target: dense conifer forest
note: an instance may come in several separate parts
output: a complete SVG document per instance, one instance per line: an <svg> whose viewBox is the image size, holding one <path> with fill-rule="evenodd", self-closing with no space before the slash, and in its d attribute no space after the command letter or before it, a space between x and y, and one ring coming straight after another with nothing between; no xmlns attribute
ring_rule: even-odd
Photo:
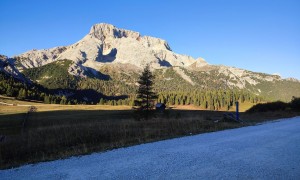
<svg viewBox="0 0 300 180"><path fill-rule="evenodd" d="M136 88L131 86L127 86L124 84L116 84L115 83L97 79L89 78L84 79L78 82L78 89L66 87L70 89L49 89L35 83L27 84L3 73L0 73L0 93L7 96L14 97L21 100L34 100L41 101L48 104L90 104L113 105L126 105L133 106L136 99L136 94L131 92L136 92ZM201 89L199 90L175 91L166 92L168 91L158 91L158 95L157 102L164 103L169 106L178 105L193 105L198 106L204 109L217 110L224 108L228 110L236 101L256 103L260 102L264 99L249 92L236 89L228 90L217 90ZM123 94L120 93L115 96L107 96L106 94L111 95L115 92L119 92L123 92ZM93 94L93 98L84 98L89 95ZM56 81L57 85L63 81ZM80 97L81 94L84 97Z"/></svg>

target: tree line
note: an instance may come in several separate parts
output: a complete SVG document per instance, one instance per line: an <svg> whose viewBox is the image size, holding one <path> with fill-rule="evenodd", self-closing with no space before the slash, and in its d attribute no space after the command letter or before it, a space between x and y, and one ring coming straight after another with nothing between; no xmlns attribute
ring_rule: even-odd
<svg viewBox="0 0 300 180"><path fill-rule="evenodd" d="M237 100L242 103L246 102L257 103L263 101L263 98L250 92L236 89L234 90L202 90L196 91L198 90L187 92L165 92L159 93L158 97L157 102L161 103L165 103L165 104L170 106L177 105L192 105L202 107L203 109L218 110L222 108L226 108L228 110L234 105Z"/></svg>
<svg viewBox="0 0 300 180"><path fill-rule="evenodd" d="M42 101L46 103L61 104L68 104L68 101L66 97L52 94L46 89L41 86L38 85L33 83L27 83L23 82L5 74L2 72L0 72L0 94L5 95L11 97L15 97L16 99L23 100L31 100Z"/></svg>
<svg viewBox="0 0 300 180"><path fill-rule="evenodd" d="M157 92L158 95L154 102L164 103L168 106L179 105L193 105L201 107L204 109L216 110L223 109L228 109L233 106L236 101L245 102L258 103L265 99L250 92L236 89L232 90L208 90L201 89L203 90L176 91L168 92ZM0 93L7 96L14 97L21 100L35 100L42 101L48 104L90 104L111 105L115 106L122 105L136 106L136 100L138 99L136 94L131 94L126 98L113 99L99 96L99 97L89 101L80 100L76 98L64 95L59 95L52 93L46 89L42 87L35 84L30 85L22 82L14 78L3 73L0 73Z"/></svg>

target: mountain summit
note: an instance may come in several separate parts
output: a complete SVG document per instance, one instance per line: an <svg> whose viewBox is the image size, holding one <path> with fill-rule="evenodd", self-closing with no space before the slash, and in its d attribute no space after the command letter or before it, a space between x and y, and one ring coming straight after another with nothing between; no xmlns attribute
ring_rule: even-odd
<svg viewBox="0 0 300 180"><path fill-rule="evenodd" d="M104 64L114 63L123 64L130 64L139 68L141 68L148 64L155 69L166 67L175 66L187 67L198 61L198 66L203 66L207 64L203 59L197 61L190 56L182 55L174 53L166 41L161 39L148 36L143 36L138 32L118 28L110 24L101 23L92 26L89 33L79 41L72 45L64 47L60 47L44 50L32 50L17 56L21 59L21 64L26 68L39 67L57 60L67 59L91 68L97 69Z"/></svg>
<svg viewBox="0 0 300 180"><path fill-rule="evenodd" d="M105 95L113 96L133 94L136 90L137 86L136 84L139 74L144 67L149 64L156 78L155 82L156 90L162 92L180 92L189 91L231 89L247 91L256 95L260 95L272 100L283 100L288 101L294 96L300 96L300 81L291 79L283 79L279 76L262 73L252 72L247 70L219 65L210 65L202 58L195 59L190 56L178 54L172 51L170 47L166 41L161 39L148 36L143 36L138 32L118 28L110 24L101 23L93 25L88 34L80 40L72 45L40 50L32 50L11 58L4 56L0 56L0 71L15 78L20 79L24 82L29 82L31 81L49 89L59 89L92 90Z"/></svg>

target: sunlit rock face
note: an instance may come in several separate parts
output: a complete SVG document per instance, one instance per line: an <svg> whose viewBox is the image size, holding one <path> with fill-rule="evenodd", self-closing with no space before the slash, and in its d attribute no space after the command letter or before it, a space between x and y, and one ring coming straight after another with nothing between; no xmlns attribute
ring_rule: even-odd
<svg viewBox="0 0 300 180"><path fill-rule="evenodd" d="M32 50L14 57L20 59L20 63L26 68L38 67L57 60L68 59L85 66L97 69L100 66L104 64L116 63L121 64L130 64L139 68L143 68L146 64L150 64L151 68L156 69L174 66L187 67L196 62L197 66L202 66L207 65L206 61L201 58L197 61L190 56L182 55L174 53L166 41L161 39L148 36L143 36L138 32L118 28L110 24L101 23L92 26L89 33L79 41L69 46L61 47L57 47L49 49L37 50Z"/></svg>

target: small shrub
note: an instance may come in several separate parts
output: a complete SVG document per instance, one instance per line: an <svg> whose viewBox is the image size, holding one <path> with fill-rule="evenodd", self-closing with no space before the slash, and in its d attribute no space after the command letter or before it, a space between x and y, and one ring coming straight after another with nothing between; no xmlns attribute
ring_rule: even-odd
<svg viewBox="0 0 300 180"><path fill-rule="evenodd" d="M300 111L300 98L299 97L297 98L298 97L293 97L291 102L290 103L291 110L292 109L296 111Z"/></svg>

